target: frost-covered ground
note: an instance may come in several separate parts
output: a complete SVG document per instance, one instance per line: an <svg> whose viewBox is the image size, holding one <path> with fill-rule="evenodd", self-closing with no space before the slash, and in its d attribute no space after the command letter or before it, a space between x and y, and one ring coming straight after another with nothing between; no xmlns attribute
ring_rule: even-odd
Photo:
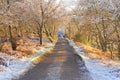
<svg viewBox="0 0 120 80"><path fill-rule="evenodd" d="M42 47L41 48L37 53L33 55L28 58L21 59L17 60L19 59L14 59L10 60L10 57L12 57L4 54L1 54L0 52L0 56L5 57L9 60L7 62L8 66L9 67L5 67L1 65L0 66L0 80L7 80L18 79L20 76L25 74L29 69L34 67L35 66L32 62L32 61L41 56L42 56L48 51L53 48L54 44L47 44L46 46Z"/></svg>
<svg viewBox="0 0 120 80"><path fill-rule="evenodd" d="M111 60L109 59L100 59L102 60L98 59L93 59L89 58L87 54L86 54L81 46L76 46L74 42L70 41L70 45L73 46L77 54L81 56L85 62L85 64L90 73L93 78L93 80L120 80L120 63L119 65L120 62Z"/></svg>

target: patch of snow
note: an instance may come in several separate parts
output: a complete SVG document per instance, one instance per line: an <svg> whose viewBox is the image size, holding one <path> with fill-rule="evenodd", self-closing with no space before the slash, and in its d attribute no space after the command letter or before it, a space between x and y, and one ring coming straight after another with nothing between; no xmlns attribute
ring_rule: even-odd
<svg viewBox="0 0 120 80"><path fill-rule="evenodd" d="M8 80L17 79L21 76L25 74L27 71L35 66L32 62L32 59L33 61L36 57L40 56L39 57L41 56L51 49L52 49L55 44L54 43L52 44L47 44L47 46L43 47L35 54L29 57L30 58L21 59L17 60L19 59L14 59L10 61L10 60L6 63L9 64L8 67L3 67L6 69L2 71L0 71L0 80ZM0 54L0 56L11 57L9 56L4 54ZM9 57L8 59L10 59Z"/></svg>
<svg viewBox="0 0 120 80"><path fill-rule="evenodd" d="M111 60L111 63L110 62L110 60L103 60L105 61L97 59L93 59L89 58L87 54L84 52L82 47L80 46L74 45L76 44L72 41L69 41L70 45L73 46L73 47L78 55L82 57L82 58L85 62L85 64L90 73L91 77L92 75L93 80L120 80L120 66L119 64L118 66L119 62L116 62ZM110 63L110 64L109 66L108 63Z"/></svg>
<svg viewBox="0 0 120 80"><path fill-rule="evenodd" d="M75 47L76 47L74 41L69 41L69 45Z"/></svg>

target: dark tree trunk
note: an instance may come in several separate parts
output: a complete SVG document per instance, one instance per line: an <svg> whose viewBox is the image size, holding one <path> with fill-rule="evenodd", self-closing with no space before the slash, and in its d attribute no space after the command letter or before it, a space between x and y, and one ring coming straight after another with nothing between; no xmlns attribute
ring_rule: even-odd
<svg viewBox="0 0 120 80"><path fill-rule="evenodd" d="M9 29L10 39L11 45L13 50L16 50L16 46L17 48L15 40L13 39L12 32L12 28L9 24Z"/></svg>
<svg viewBox="0 0 120 80"><path fill-rule="evenodd" d="M42 25L41 24L39 35L40 39L40 43L42 46L42 36L43 38L42 33Z"/></svg>
<svg viewBox="0 0 120 80"><path fill-rule="evenodd" d="M41 11L42 20L40 26L40 30L39 35L40 39L40 43L42 46L42 44L43 40L42 42L43 34L42 34L44 23L44 12L43 7L44 6L40 5Z"/></svg>

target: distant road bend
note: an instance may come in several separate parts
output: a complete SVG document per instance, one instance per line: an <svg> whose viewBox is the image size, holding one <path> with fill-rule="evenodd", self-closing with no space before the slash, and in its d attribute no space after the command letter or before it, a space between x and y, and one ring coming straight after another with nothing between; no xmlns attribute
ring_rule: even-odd
<svg viewBox="0 0 120 80"><path fill-rule="evenodd" d="M90 75L84 64L84 63L81 58L81 57L78 56L73 53L75 53L74 49L70 46L67 40L63 39L59 39L55 46L55 47L51 54L50 54L42 61L32 69L27 72L29 73L27 73L18 80L93 80Z"/></svg>

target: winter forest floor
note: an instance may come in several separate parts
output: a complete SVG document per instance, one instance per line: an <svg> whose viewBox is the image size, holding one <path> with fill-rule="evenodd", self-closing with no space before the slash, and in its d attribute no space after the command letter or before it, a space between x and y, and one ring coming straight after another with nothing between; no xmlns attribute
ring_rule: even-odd
<svg viewBox="0 0 120 80"><path fill-rule="evenodd" d="M67 42L63 40L58 41L58 42L55 47L54 44L46 42L43 46L38 45L39 41L40 40L35 39L25 38L23 39L22 39L17 43L21 44L19 45L16 51L12 51L12 50L5 47L5 49L6 53L0 53L0 57L4 58L7 64L7 66L0 65L0 80L19 80L19 77L20 79L21 80L29 80L31 79L26 78L27 76L31 78L33 80L33 78L36 80L38 79L39 80L90 80L91 76L93 80L120 80L120 61L116 60L112 60L110 59L110 55L107 55L101 51L92 47L80 43L76 43L72 41L68 40L70 45L70 47ZM49 51L51 52L48 52L53 54L48 54L45 58L44 57L40 63L42 56ZM43 73L39 73L38 69L35 67L39 67L39 70ZM25 74L27 74L21 79L20 77L22 76ZM36 76L33 77L32 76L32 75L36 75ZM82 56L83 62L81 59ZM37 76L38 73L40 75L38 76ZM70 76L70 78L68 77L66 76ZM50 50L53 49L52 51ZM106 55L101 55L104 54ZM80 56L79 58L77 57ZM73 46L73 50L72 48ZM75 49L75 53L74 51ZM84 64L85 62L85 66Z"/></svg>

